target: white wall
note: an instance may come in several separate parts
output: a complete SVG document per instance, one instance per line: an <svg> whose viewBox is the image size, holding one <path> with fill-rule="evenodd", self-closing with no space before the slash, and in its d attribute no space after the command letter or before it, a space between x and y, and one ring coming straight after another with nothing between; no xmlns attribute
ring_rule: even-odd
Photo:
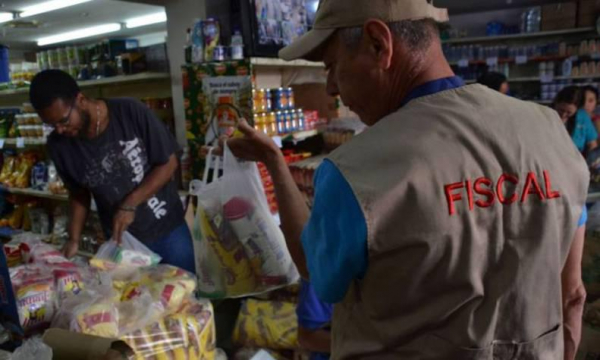
<svg viewBox="0 0 600 360"><path fill-rule="evenodd" d="M182 145L186 144L185 131L185 113L183 103L183 96L181 66L185 63L184 51L186 36L186 29L192 27L195 19L204 19L206 13L205 0L170 0L165 2L165 6L167 15L167 30L168 34L167 43L167 48L170 66L175 123L178 142Z"/></svg>

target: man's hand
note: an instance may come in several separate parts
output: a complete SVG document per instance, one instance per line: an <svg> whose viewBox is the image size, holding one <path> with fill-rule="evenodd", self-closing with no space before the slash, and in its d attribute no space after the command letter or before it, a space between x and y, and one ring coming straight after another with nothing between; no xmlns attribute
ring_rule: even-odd
<svg viewBox="0 0 600 360"><path fill-rule="evenodd" d="M77 254L79 247L79 241L77 241L69 240L63 247L62 252L67 259L69 259L73 257Z"/></svg>
<svg viewBox="0 0 600 360"><path fill-rule="evenodd" d="M113 222L113 227L112 238L120 245L122 240L122 235L135 220L135 211L118 210L114 217Z"/></svg>
<svg viewBox="0 0 600 360"><path fill-rule="evenodd" d="M227 144L235 157L250 161L260 162L264 163L267 167L271 167L277 163L282 154L280 150L272 139L262 132L256 130L249 125L245 119L240 119L238 123L238 131L244 136L240 137L235 136L230 139L221 139L219 143L219 147L212 152L216 155L222 155L223 149L223 142L226 140ZM203 151L206 155L208 151L206 147Z"/></svg>

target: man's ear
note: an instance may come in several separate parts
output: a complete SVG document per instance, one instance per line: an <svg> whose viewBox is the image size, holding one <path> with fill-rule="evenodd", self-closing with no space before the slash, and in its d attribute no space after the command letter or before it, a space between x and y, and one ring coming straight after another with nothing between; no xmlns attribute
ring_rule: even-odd
<svg viewBox="0 0 600 360"><path fill-rule="evenodd" d="M371 19L366 21L363 27L363 32L364 36L363 41L365 42L369 52L375 59L375 60L381 69L386 70L390 68L392 61L392 57L394 50L394 45L393 36L387 24L377 19Z"/></svg>

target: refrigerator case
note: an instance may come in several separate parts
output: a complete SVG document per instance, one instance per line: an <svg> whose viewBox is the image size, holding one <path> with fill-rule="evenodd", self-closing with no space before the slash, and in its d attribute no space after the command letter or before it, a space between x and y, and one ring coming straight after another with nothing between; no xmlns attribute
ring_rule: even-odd
<svg viewBox="0 0 600 360"><path fill-rule="evenodd" d="M192 160L191 169L193 179L201 179L204 171L204 160L201 155L202 146L214 144L219 136L226 135L231 136L234 130L237 119L242 117L251 123L253 119L252 100L252 68L249 60L232 61L189 65L182 66L184 98L184 104L186 120L186 135Z"/></svg>

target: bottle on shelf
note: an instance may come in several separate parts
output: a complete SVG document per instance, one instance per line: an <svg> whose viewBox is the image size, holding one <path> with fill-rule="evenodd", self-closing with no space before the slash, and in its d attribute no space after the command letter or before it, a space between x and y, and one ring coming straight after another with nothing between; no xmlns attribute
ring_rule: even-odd
<svg viewBox="0 0 600 360"><path fill-rule="evenodd" d="M231 44L230 48L231 58L234 60L242 60L244 57L244 50L243 52L244 45L243 36L242 36L240 31L239 30L235 30L233 35L231 39Z"/></svg>
<svg viewBox="0 0 600 360"><path fill-rule="evenodd" d="M192 63L192 46L191 33L191 29L187 27L186 36L186 41L184 50L185 58L185 62L188 64Z"/></svg>

